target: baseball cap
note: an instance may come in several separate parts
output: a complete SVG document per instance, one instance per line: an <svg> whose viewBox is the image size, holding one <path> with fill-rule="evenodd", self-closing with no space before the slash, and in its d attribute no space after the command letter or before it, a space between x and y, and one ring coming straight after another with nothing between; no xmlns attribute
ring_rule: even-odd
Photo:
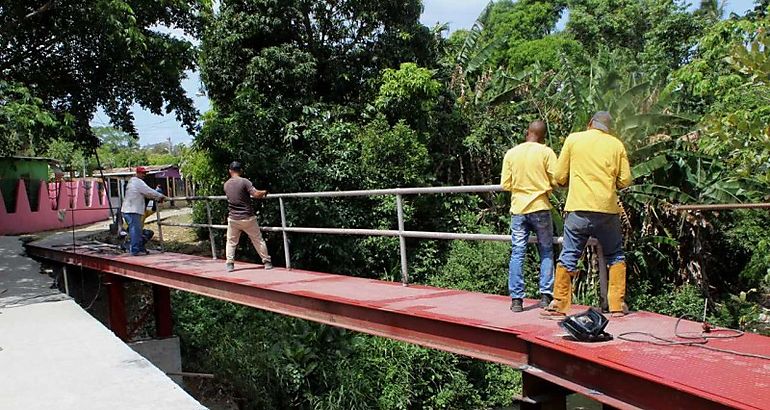
<svg viewBox="0 0 770 410"><path fill-rule="evenodd" d="M146 168L142 166L139 166L135 168L135 172L138 174L141 173L145 173L147 172Z"/></svg>
<svg viewBox="0 0 770 410"><path fill-rule="evenodd" d="M592 128L598 129L603 131L609 133L612 126L612 121L613 121L612 117L610 113L606 111L597 111L593 116L591 120Z"/></svg>
<svg viewBox="0 0 770 410"><path fill-rule="evenodd" d="M242 168L242 167L241 163L237 161L232 161L229 166L229 170L240 172Z"/></svg>

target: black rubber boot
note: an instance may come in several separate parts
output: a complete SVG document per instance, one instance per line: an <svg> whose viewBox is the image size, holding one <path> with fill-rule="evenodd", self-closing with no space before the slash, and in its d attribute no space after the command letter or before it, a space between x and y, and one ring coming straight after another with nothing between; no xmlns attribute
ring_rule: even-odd
<svg viewBox="0 0 770 410"><path fill-rule="evenodd" d="M519 298L513 298L512 301L510 309L514 312L522 312L523 310L523 300Z"/></svg>

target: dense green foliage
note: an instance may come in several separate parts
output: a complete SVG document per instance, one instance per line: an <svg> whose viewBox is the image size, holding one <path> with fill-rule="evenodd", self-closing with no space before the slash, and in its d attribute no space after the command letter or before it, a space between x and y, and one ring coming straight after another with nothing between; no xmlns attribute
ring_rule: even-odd
<svg viewBox="0 0 770 410"><path fill-rule="evenodd" d="M87 125L96 107L102 106L119 129L95 129L101 159L109 167L178 160L184 172L200 185L199 193L220 195L228 162L239 159L257 187L275 192L369 189L392 187L497 183L504 152L522 140L528 122L541 118L548 124L547 142L557 153L569 132L584 129L594 110L610 110L616 121L614 132L629 150L636 183L621 192L629 277L629 302L632 308L699 317L706 305L709 321L766 333L769 326L759 318L770 301L770 217L767 212L695 213L677 211L671 204L765 201L770 183L770 48L768 1L762 1L746 16L724 16L718 1L704 0L696 10L675 0L501 0L490 2L470 29L446 33L446 26L426 27L419 23L421 1L222 0L213 13L208 2L101 1L7 2L0 4L0 103L0 153L51 153L78 169L83 161L77 142L95 142ZM187 366L216 373L249 408L484 408L510 405L521 379L512 369L185 294L177 294L174 306ZM407 244L411 282L505 295L509 244L409 240ZM291 235L293 266L365 277L399 281L398 243L395 239ZM503 233L509 231L508 196L490 195L406 196L405 223L409 230ZM212 105L190 149L138 148L128 109L135 102L155 112L172 109L191 132L197 119L178 82L196 58ZM286 201L288 225L396 229L395 199L387 197ZM590 253L580 262L585 272L575 287L578 302L597 303L596 257ZM197 55L190 42L153 30L156 24L177 27L202 41ZM260 201L260 220L268 226L279 223L277 203ZM527 292L535 297L535 252L527 260ZM268 246L278 265L283 256L279 238L268 235ZM219 203L213 217L223 222L225 209ZM566 192L558 189L553 204L562 205ZM238 257L254 257L252 248L243 246ZM553 212L560 233L562 214ZM569 12L563 31L556 25Z"/></svg>
<svg viewBox="0 0 770 410"><path fill-rule="evenodd" d="M335 328L271 314L189 294L178 294L174 302L186 308L177 310L178 332L185 340L186 358L202 369L219 369L218 376L231 381L247 408L280 409L289 407L343 409L363 409L375 407L391 409L485 407L491 404L511 402L520 376L513 369L492 365L381 338L361 335Z"/></svg>
<svg viewBox="0 0 770 410"><path fill-rule="evenodd" d="M73 119L71 115L65 113L60 120L45 107L43 100L33 95L27 87L21 84L4 81L0 81L0 134L0 156L22 155L32 155L41 153L39 147L46 146L49 140L58 137L71 136L74 132L71 126Z"/></svg>
<svg viewBox="0 0 770 410"><path fill-rule="evenodd" d="M73 141L90 151L97 143L89 124L98 107L104 108L113 125L137 137L133 122L132 105L136 104L157 114L174 112L191 133L195 130L198 114L181 86L186 71L194 68L196 54L190 41L158 30L158 26L178 28L187 35L197 36L211 7L210 0L192 1L101 0L97 1L67 0L62 1L46 0L23 1L3 0L0 4L0 72L4 81L0 84L0 99L3 103L2 128L10 128L15 132L0 132L0 146L9 146L28 154L43 154L46 150L48 141L56 137Z"/></svg>

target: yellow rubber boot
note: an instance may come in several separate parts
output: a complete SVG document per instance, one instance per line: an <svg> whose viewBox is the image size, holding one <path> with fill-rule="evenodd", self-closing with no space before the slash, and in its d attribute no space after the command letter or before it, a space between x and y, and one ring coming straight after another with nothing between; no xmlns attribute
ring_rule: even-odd
<svg viewBox="0 0 770 410"><path fill-rule="evenodd" d="M567 268L560 264L557 264L554 280L553 299L551 303L546 309L545 316L566 315L571 306L572 298L572 277L577 276L577 272L571 272L567 270Z"/></svg>
<svg viewBox="0 0 770 410"><path fill-rule="evenodd" d="M613 316L622 316L629 312L625 303L626 283L626 262L618 262L609 267L609 278L607 300L608 298L609 309Z"/></svg>

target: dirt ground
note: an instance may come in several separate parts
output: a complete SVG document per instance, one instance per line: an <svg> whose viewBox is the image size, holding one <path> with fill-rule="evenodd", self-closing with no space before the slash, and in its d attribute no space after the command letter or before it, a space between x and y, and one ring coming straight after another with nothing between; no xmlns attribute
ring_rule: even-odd
<svg viewBox="0 0 770 410"><path fill-rule="evenodd" d="M163 247L165 251L195 255L210 256L211 251L209 241L199 239L194 228L167 226L162 226L163 242ZM109 232L103 231L84 238L86 240L94 240L107 243L117 244L121 241ZM156 250L160 249L160 245L157 225L151 222L144 227L155 232L154 236L147 246L148 250ZM167 223L192 223L192 214L183 214L170 217L163 219Z"/></svg>

